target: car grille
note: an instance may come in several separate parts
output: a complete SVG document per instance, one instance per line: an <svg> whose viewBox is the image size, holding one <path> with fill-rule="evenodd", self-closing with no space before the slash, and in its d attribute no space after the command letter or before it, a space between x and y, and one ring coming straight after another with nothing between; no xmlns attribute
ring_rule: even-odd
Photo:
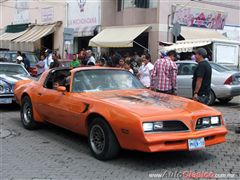
<svg viewBox="0 0 240 180"><path fill-rule="evenodd" d="M170 120L172 121L163 121L163 128L160 130L157 131L161 131L166 132L177 131L185 131L189 130L188 128L183 122L175 120Z"/></svg>

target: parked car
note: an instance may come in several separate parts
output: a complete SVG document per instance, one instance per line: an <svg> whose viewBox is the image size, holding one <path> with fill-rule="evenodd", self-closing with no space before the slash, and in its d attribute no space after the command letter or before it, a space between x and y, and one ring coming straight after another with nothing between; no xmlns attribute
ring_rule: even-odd
<svg viewBox="0 0 240 180"><path fill-rule="evenodd" d="M221 102L226 103L232 100L234 96L236 96L240 95L240 72L236 71L234 71L224 66L211 62L210 63L210 64L212 68L212 78L211 89L210 98L208 104L209 105L213 105L216 99L217 99ZM192 80L194 71L197 65L197 63L193 61L177 61L178 70L177 81L178 95L183 97L192 98Z"/></svg>
<svg viewBox="0 0 240 180"><path fill-rule="evenodd" d="M30 78L30 75L25 68L21 65L17 64L0 62L0 104L10 104L15 101L14 96L13 90L15 83L19 80L26 80Z"/></svg>
<svg viewBox="0 0 240 180"><path fill-rule="evenodd" d="M37 74L37 70L36 65L39 60L34 53L30 52L23 52L21 53L25 53L27 58L29 59L30 63L29 73L33 76L36 76ZM16 61L17 51L0 51L0 62L9 62L16 63Z"/></svg>
<svg viewBox="0 0 240 180"><path fill-rule="evenodd" d="M21 119L23 126L27 129L35 129L39 127L39 123L42 123L46 121L83 135L88 136L88 141L91 152L98 160L107 160L116 157L119 152L120 148L149 152L171 151L184 150L195 150L205 148L205 147L225 142L225 138L227 131L225 127L223 118L220 112L201 103L178 96L163 94L146 89L138 79L128 71L120 69L95 67L81 67L70 70L70 68L63 68L51 69L44 72L39 80L30 82L20 81L16 84L15 91L15 95L16 101L21 105ZM57 81L61 86L56 86Z"/></svg>

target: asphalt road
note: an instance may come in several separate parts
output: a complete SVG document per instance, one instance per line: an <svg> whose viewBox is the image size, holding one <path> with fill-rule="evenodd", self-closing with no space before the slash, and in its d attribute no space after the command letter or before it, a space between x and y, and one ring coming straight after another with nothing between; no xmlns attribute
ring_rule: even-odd
<svg viewBox="0 0 240 180"><path fill-rule="evenodd" d="M0 125L1 129L0 138L0 179L4 180L7 179L60 179L160 179L160 176L164 174L164 179L170 177L181 178L183 173L193 174L195 172L199 173L204 172L218 174L214 177L221 177L235 179L240 179L240 135L235 133L234 130L238 123L240 123L240 97L238 97L228 104L223 104L217 103L213 106L223 113L229 131L226 143L207 148L201 151L181 152L172 152L148 154L140 152L123 150L118 159L105 162L99 161L92 157L88 148L86 138L75 134L61 128L51 125L45 125L41 130L29 131L24 129L21 124L20 119L19 106L0 106Z"/></svg>

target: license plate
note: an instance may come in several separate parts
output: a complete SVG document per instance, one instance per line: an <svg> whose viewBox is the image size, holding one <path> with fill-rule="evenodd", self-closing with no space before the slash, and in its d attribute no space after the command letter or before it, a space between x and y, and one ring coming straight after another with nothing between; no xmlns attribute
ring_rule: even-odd
<svg viewBox="0 0 240 180"><path fill-rule="evenodd" d="M197 139L188 139L188 144L189 150L194 150L201 149L205 148L205 142L204 138L199 138Z"/></svg>
<svg viewBox="0 0 240 180"><path fill-rule="evenodd" d="M12 102L12 98L0 98L0 104L11 104Z"/></svg>

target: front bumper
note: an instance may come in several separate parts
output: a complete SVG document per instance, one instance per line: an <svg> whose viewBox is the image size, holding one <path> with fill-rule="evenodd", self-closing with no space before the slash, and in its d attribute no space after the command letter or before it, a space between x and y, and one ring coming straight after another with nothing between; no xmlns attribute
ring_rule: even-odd
<svg viewBox="0 0 240 180"><path fill-rule="evenodd" d="M15 102L14 94L0 94L0 104L12 104L12 102Z"/></svg>
<svg viewBox="0 0 240 180"><path fill-rule="evenodd" d="M216 88L214 88L214 92L217 98L225 98L232 97L240 95L240 85L225 85L221 86L216 86Z"/></svg>
<svg viewBox="0 0 240 180"><path fill-rule="evenodd" d="M225 142L225 137L227 133L227 129L223 126L218 127L206 129L204 130L200 130L192 132L193 131L185 132L167 133L149 134L145 134L145 142L143 142L137 147L137 151L138 150L146 152L153 152L170 151L189 150L188 145L188 139L194 139L201 138L203 137L205 141L205 146L209 146Z"/></svg>

